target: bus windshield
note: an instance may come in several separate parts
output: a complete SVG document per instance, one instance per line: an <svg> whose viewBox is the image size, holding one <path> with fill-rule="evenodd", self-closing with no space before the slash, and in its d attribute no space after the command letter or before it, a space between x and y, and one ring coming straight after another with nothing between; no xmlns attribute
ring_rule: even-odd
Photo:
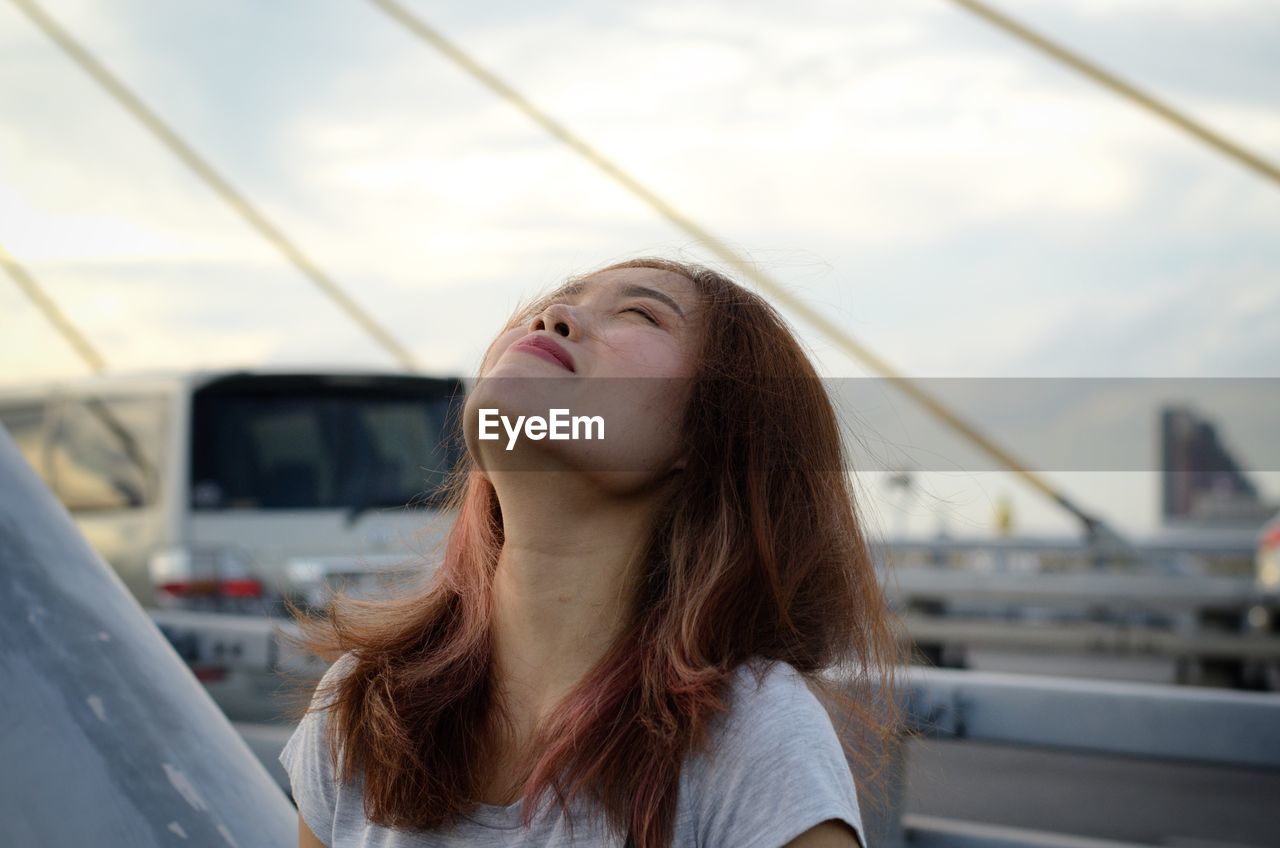
<svg viewBox="0 0 1280 848"><path fill-rule="evenodd" d="M348 509L354 513L374 507L435 504L442 483L455 462L459 446L450 443L448 425L456 381L409 378L322 381L242 378L209 386L194 396L192 413L191 508L195 511L234 509Z"/></svg>

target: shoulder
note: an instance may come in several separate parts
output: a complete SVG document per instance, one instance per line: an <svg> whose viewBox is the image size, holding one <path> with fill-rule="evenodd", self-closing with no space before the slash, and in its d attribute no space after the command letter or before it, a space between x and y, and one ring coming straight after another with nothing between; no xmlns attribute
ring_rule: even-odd
<svg viewBox="0 0 1280 848"><path fill-rule="evenodd" d="M728 711L724 718L722 742L726 743L743 736L751 737L757 741L782 729L823 736L823 730L830 730L834 739L834 729L826 709L810 689L803 675L785 661L754 660L740 666L735 672Z"/></svg>
<svg viewBox="0 0 1280 848"><path fill-rule="evenodd" d="M331 704L334 689L344 675L348 673L355 665L355 656L353 652L347 652L329 665L316 684L307 712L303 715L295 731L286 748L286 752L299 743L313 743L321 739L327 723L327 709Z"/></svg>
<svg viewBox="0 0 1280 848"><path fill-rule="evenodd" d="M340 656L331 664L321 677L318 686L328 686L334 683L354 667L356 660L355 652L349 651Z"/></svg>
<svg viewBox="0 0 1280 848"><path fill-rule="evenodd" d="M332 705L336 689L342 678L350 672L356 664L356 655L352 652L347 652L331 663L318 680L307 712L302 718L294 735L299 742L318 744L324 739L329 721L329 709Z"/></svg>
<svg viewBox="0 0 1280 848"><path fill-rule="evenodd" d="M335 765L329 754L327 735L326 692L354 665L355 655L347 652L329 666L318 682L309 710L302 718L278 757L289 776L291 792L298 811L314 834L327 842L331 837L340 794Z"/></svg>
<svg viewBox="0 0 1280 848"><path fill-rule="evenodd" d="M728 706L713 751L722 767L781 768L788 774L803 770L813 773L848 768L848 762L830 714L800 671L784 661L754 661L737 669Z"/></svg>
<svg viewBox="0 0 1280 848"><path fill-rule="evenodd" d="M713 725L709 749L692 760L689 784L701 845L752 848L778 848L821 822L836 818L853 828L865 847L856 789L844 750L825 707L809 687L804 676L787 663L755 660L736 669L727 710Z"/></svg>

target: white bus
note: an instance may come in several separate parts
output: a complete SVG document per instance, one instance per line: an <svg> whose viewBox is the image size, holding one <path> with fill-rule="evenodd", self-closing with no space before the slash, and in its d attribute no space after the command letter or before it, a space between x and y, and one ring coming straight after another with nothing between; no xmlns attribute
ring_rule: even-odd
<svg viewBox="0 0 1280 848"><path fill-rule="evenodd" d="M358 594L389 589L388 579L415 580L437 552L449 518L439 513L440 485L463 449L453 436L465 389L460 379L330 370L305 373L239 370L133 374L95 377L0 389L0 421L33 467L68 510L91 545L109 563L143 606L279 614L286 595L305 606L317 605L337 583Z"/></svg>

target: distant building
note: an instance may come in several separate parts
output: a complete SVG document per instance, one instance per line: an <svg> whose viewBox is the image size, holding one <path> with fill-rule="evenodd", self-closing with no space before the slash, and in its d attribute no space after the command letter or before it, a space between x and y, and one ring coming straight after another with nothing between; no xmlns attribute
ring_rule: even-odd
<svg viewBox="0 0 1280 848"><path fill-rule="evenodd" d="M1162 522L1167 525L1246 528L1254 530L1280 510L1280 504L1263 502L1257 488L1222 442L1214 424L1186 407L1166 407L1161 412L1160 420L1162 468Z"/></svg>

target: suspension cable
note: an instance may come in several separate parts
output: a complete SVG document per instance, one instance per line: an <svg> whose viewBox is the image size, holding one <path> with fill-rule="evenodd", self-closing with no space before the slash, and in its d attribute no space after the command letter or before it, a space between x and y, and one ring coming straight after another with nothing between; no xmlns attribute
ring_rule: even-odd
<svg viewBox="0 0 1280 848"><path fill-rule="evenodd" d="M0 245L0 264L21 290L94 372L103 374L107 369L106 362L100 354L76 328L48 295L43 290L39 283Z"/></svg>
<svg viewBox="0 0 1280 848"><path fill-rule="evenodd" d="M976 0L949 0L958 6L974 14L1037 50L1046 54L1089 78L1132 103L1162 119L1275 184L1280 185L1280 167L1258 155L1139 89L1096 64L1007 16Z"/></svg>
<svg viewBox="0 0 1280 848"><path fill-rule="evenodd" d="M112 74L84 47L78 43L32 0L13 0L14 4L22 11L72 59L110 94L119 103L238 213L327 296L352 320L410 371L418 371L418 366L409 351L323 271L202 157L150 109L121 81Z"/></svg>

